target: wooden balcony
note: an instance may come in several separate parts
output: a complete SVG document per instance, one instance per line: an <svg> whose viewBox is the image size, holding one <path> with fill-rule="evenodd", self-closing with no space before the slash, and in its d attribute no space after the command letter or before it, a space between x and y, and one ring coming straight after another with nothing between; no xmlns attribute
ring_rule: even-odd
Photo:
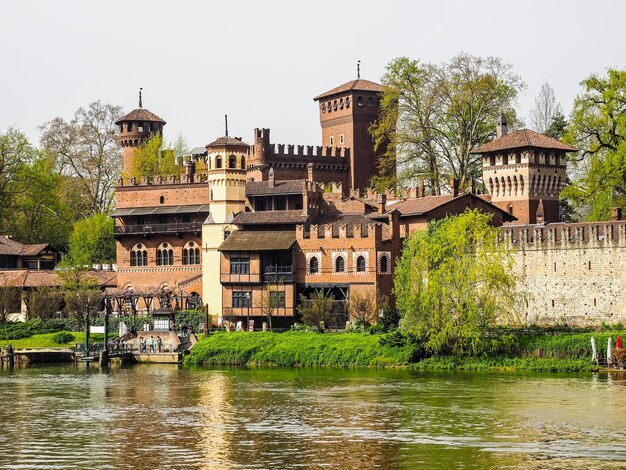
<svg viewBox="0 0 626 470"><path fill-rule="evenodd" d="M127 235L148 235L155 234L172 233L176 234L181 233L197 233L202 231L202 222L195 222L154 224L134 225L122 225L114 227L114 233L116 236Z"/></svg>

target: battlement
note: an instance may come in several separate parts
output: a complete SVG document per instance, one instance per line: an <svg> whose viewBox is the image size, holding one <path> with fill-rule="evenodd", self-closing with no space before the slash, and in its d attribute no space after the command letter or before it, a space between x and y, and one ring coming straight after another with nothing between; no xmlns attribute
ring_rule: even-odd
<svg viewBox="0 0 626 470"><path fill-rule="evenodd" d="M308 239L312 240L338 238L350 238L354 239L371 238L378 242L382 240L382 223L358 224L334 224L330 223L328 224L310 225L308 232L303 224L296 226L296 240L303 240Z"/></svg>
<svg viewBox="0 0 626 470"><path fill-rule="evenodd" d="M502 228L502 241L509 247L522 250L535 250L558 249L620 247L626 247L626 221L606 221L604 222L572 223L557 223L545 225L532 225L506 226Z"/></svg>
<svg viewBox="0 0 626 470"><path fill-rule="evenodd" d="M191 178L188 174L178 175L171 175L167 177L143 177L138 180L137 178L133 177L128 178L120 177L117 182L116 188L141 187L161 186L166 185L197 184L205 184L208 178L206 173L196 173Z"/></svg>

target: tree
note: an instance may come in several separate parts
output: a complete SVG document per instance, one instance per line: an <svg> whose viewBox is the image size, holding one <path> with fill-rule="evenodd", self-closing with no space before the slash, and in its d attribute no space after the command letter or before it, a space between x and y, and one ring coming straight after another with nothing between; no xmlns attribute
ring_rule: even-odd
<svg viewBox="0 0 626 470"><path fill-rule="evenodd" d="M377 298L376 291L372 289L369 289L363 292L357 291L351 291L349 303L349 310L351 319L356 323L363 326L368 326L377 321Z"/></svg>
<svg viewBox="0 0 626 470"><path fill-rule="evenodd" d="M10 127L8 130L0 134L0 220L4 220L7 216L7 211L13 203L17 191L16 184L20 179L23 166L34 159L36 155L36 150L30 143L24 134L18 130Z"/></svg>
<svg viewBox="0 0 626 470"><path fill-rule="evenodd" d="M87 216L97 213L109 213L113 206L113 191L121 170L121 160L117 136L117 127L115 123L122 115L122 108L97 101L90 104L88 108L79 108L70 122L58 117L41 126L42 133L41 142L44 149L53 155L57 169L60 173L73 179L85 201L88 212L82 215Z"/></svg>
<svg viewBox="0 0 626 470"><path fill-rule="evenodd" d="M43 286L34 288L30 291L25 299L29 319L30 318L38 318L45 319L50 318L60 310L63 304L63 296L61 290L56 287Z"/></svg>
<svg viewBox="0 0 626 470"><path fill-rule="evenodd" d="M572 184L564 188L563 195L571 200L575 207L582 208L587 220L604 220L609 219L612 207L626 208L626 70L609 69L606 77L592 75L581 83L585 90L576 97L570 119L570 124L564 138L566 142L579 149L578 153L569 155Z"/></svg>
<svg viewBox="0 0 626 470"><path fill-rule="evenodd" d="M11 313L19 312L21 308L21 301L22 289L19 287L11 287L5 286L0 288L0 323L5 323L7 319L7 315Z"/></svg>
<svg viewBox="0 0 626 470"><path fill-rule="evenodd" d="M75 223L69 239L69 254L72 259L82 259L84 264L105 263L111 263L115 262L116 256L116 250L114 234L114 220L105 214L96 214L88 218L79 221Z"/></svg>
<svg viewBox="0 0 626 470"><path fill-rule="evenodd" d="M563 117L561 105L557 101L554 91L550 85L546 82L542 86L539 93L535 99L535 105L530 114L530 119L532 127L539 133L545 133L549 130L557 116Z"/></svg>
<svg viewBox="0 0 626 470"><path fill-rule="evenodd" d="M138 179L142 177L154 178L160 176L164 178L171 175L176 175L180 173L175 157L175 152L171 150L163 149L163 142L161 134L155 134L137 149L133 157L132 168L132 176Z"/></svg>
<svg viewBox="0 0 626 470"><path fill-rule="evenodd" d="M265 285L260 292L260 296L256 303L256 307L260 310L262 315L267 319L270 331L272 330L272 317L276 315L280 309L285 307L285 293L284 284L280 279L275 282Z"/></svg>
<svg viewBox="0 0 626 470"><path fill-rule="evenodd" d="M470 188L472 179L480 180L482 176L480 156L470 154L471 148L489 141L494 137L496 121L502 111L508 113L509 123L516 120L512 104L519 90L525 86L519 77L512 73L512 67L497 58L483 58L460 54L447 63L439 65L422 63L405 57L397 58L389 64L383 79L385 90L381 101L380 116L371 129L377 149L386 149L379 166L380 174L373 180L379 188L416 184L422 178L432 194L438 194L451 178L458 178L462 189ZM388 175L395 168L395 174Z"/></svg>
<svg viewBox="0 0 626 470"><path fill-rule="evenodd" d="M424 348L432 353L477 354L483 351L488 343L487 334L489 329L512 314L521 296L516 290L516 277L511 273L512 259L508 250L498 242L498 229L490 225L491 216L476 211L466 210L464 214L444 219L430 225L427 230L415 232L408 238L394 274L394 291L397 307L401 316L401 327L415 334L423 343Z"/></svg>
<svg viewBox="0 0 626 470"><path fill-rule="evenodd" d="M304 324L318 328L320 328L322 323L327 321L334 305L334 297L332 296L326 297L322 289L310 295L310 298L306 298L303 294L300 294L300 303L297 308L298 312L301 316Z"/></svg>

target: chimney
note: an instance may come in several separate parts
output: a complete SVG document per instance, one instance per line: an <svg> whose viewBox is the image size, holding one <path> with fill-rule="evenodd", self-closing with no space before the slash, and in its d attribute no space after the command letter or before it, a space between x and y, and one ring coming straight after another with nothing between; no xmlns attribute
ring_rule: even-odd
<svg viewBox="0 0 626 470"><path fill-rule="evenodd" d="M505 116L501 113L498 119L496 126L496 138L499 138L508 134L508 125Z"/></svg>
<svg viewBox="0 0 626 470"><path fill-rule="evenodd" d="M476 181L473 177L471 180L471 194L476 195L477 193L477 188Z"/></svg>
<svg viewBox="0 0 626 470"><path fill-rule="evenodd" d="M313 173L314 167L313 163L309 163L307 167L307 178L309 182L313 182L314 180Z"/></svg>
<svg viewBox="0 0 626 470"><path fill-rule="evenodd" d="M272 168L271 166L268 173L268 186L269 188L273 188L275 183L273 166Z"/></svg>
<svg viewBox="0 0 626 470"><path fill-rule="evenodd" d="M420 181L420 185L418 197L422 198L425 197L425 186L424 179L421 179Z"/></svg>
<svg viewBox="0 0 626 470"><path fill-rule="evenodd" d="M611 220L614 221L618 221L622 220L622 209L619 207L613 207L611 211Z"/></svg>
<svg viewBox="0 0 626 470"><path fill-rule="evenodd" d="M459 192L459 180L455 178L452 178L450 181L450 187L452 195L455 199L458 196Z"/></svg>
<svg viewBox="0 0 626 470"><path fill-rule="evenodd" d="M378 194L377 199L377 201L379 205L379 213L381 213L382 214L386 212L386 198L387 198L386 194Z"/></svg>

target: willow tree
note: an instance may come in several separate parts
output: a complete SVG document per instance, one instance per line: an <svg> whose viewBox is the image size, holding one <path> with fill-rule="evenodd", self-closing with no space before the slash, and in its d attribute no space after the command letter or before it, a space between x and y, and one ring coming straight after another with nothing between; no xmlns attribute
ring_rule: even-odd
<svg viewBox="0 0 626 470"><path fill-rule="evenodd" d="M491 216L475 211L468 210L463 214L447 218L433 224L426 230L414 232L407 240L394 274L394 293L396 297L396 306L401 316L401 327L414 333L423 343L425 349L433 353L476 354L483 352L487 348L489 330L499 322L509 320L522 296L516 289L516 278L512 273L512 258L509 251L498 241L498 229L490 225Z"/></svg>
<svg viewBox="0 0 626 470"><path fill-rule="evenodd" d="M574 205L583 209L583 215L589 220L607 220L610 216L612 207L621 207L626 209L626 70L609 69L605 77L593 75L583 81L584 91L576 97L567 132L564 137L565 141L579 149L577 153L570 156L570 167L572 183L564 188L563 195L573 201Z"/></svg>
<svg viewBox="0 0 626 470"><path fill-rule="evenodd" d="M389 64L382 80L385 87L382 99L379 119L370 128L377 148L386 151L380 161L380 172L374 181L379 188L409 185L423 179L431 192L436 195L451 178L458 178L462 189L470 187L472 179L481 179L481 156L469 154L472 148L487 142L494 138L496 121L501 112L506 112L509 122L515 122L515 113L511 107L518 93L525 85L512 71L512 66L496 58L483 58L461 53L448 63L438 64L423 63L404 57L396 59ZM389 175L392 168L397 168L396 174Z"/></svg>

